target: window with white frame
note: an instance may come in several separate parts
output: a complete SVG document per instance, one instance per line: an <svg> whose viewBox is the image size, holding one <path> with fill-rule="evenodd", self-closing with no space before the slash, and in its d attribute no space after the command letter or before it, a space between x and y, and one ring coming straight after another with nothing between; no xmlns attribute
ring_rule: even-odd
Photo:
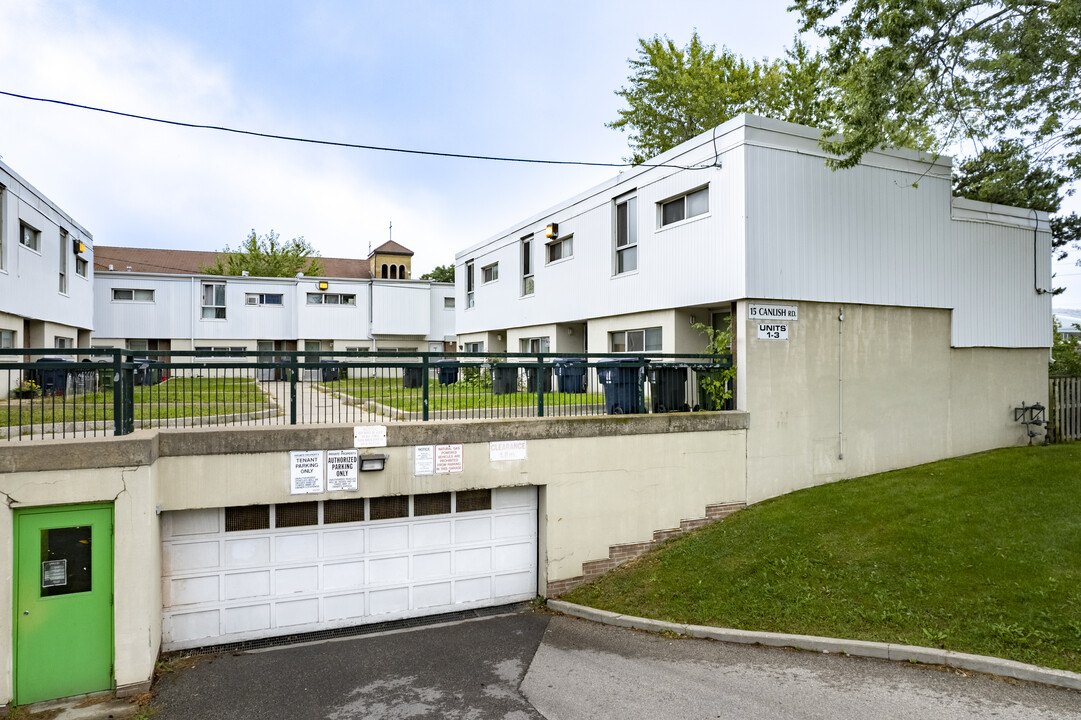
<svg viewBox="0 0 1081 720"><path fill-rule="evenodd" d="M469 353L480 353L484 352L484 342L468 342L463 344L463 351Z"/></svg>
<svg viewBox="0 0 1081 720"><path fill-rule="evenodd" d="M475 286L474 263L469 261L466 265L466 305L467 309L475 306Z"/></svg>
<svg viewBox="0 0 1081 720"><path fill-rule="evenodd" d="M637 197L631 197L617 201L615 207L615 275L635 271L638 265L637 250L638 239L637 234Z"/></svg>
<svg viewBox="0 0 1081 720"><path fill-rule="evenodd" d="M662 348L662 328L651 328L621 331L610 333L610 352L660 352Z"/></svg>
<svg viewBox="0 0 1081 720"><path fill-rule="evenodd" d="M0 348L12 348L16 347L16 333L12 330L0 330Z"/></svg>
<svg viewBox="0 0 1081 720"><path fill-rule="evenodd" d="M707 213L709 209L709 203L708 186L691 192L679 197L660 203L660 226L665 226Z"/></svg>
<svg viewBox="0 0 1081 720"><path fill-rule="evenodd" d="M144 352L149 350L149 339L127 339L125 343L126 350L137 352Z"/></svg>
<svg viewBox="0 0 1081 720"><path fill-rule="evenodd" d="M255 306L262 306L266 305L279 307L283 305L283 294L277 293L246 293L245 298L246 305Z"/></svg>
<svg viewBox="0 0 1081 720"><path fill-rule="evenodd" d="M549 337L539 337L535 338L520 338L520 352L527 353L546 353L550 352L550 341Z"/></svg>
<svg viewBox="0 0 1081 720"><path fill-rule="evenodd" d="M356 294L327 293L307 293L307 305L356 306Z"/></svg>
<svg viewBox="0 0 1081 720"><path fill-rule="evenodd" d="M112 302L138 302L153 303L155 300L155 290L151 289L119 288L112 288Z"/></svg>
<svg viewBox="0 0 1081 720"><path fill-rule="evenodd" d="M68 290L68 252L70 251L68 234L65 230L61 229L59 234L60 236L59 259L59 285L58 289L60 293L67 294Z"/></svg>
<svg viewBox="0 0 1081 720"><path fill-rule="evenodd" d="M40 232L36 229L24 223L20 223L20 244L32 250L40 252Z"/></svg>
<svg viewBox="0 0 1081 720"><path fill-rule="evenodd" d="M498 262L482 267L482 284L487 284L498 280L499 274Z"/></svg>
<svg viewBox="0 0 1081 720"><path fill-rule="evenodd" d="M197 356L219 358L222 356L211 356L210 353L226 353L230 356L239 357L244 357L247 352L245 347L204 346L203 346L195 346Z"/></svg>
<svg viewBox="0 0 1081 720"><path fill-rule="evenodd" d="M224 283L202 283L202 319L226 319L225 294L226 287Z"/></svg>
<svg viewBox="0 0 1081 720"><path fill-rule="evenodd" d="M76 257L76 264L75 266L77 275L87 279L88 273L88 266L89 264L87 260L81 257Z"/></svg>
<svg viewBox="0 0 1081 720"><path fill-rule="evenodd" d="M54 347L58 349L69 349L74 347L74 338L57 336L54 339Z"/></svg>
<svg viewBox="0 0 1081 720"><path fill-rule="evenodd" d="M455 297L444 297L444 309L455 309Z"/></svg>
<svg viewBox="0 0 1081 720"><path fill-rule="evenodd" d="M546 250L547 263L551 263L566 259L573 256L573 234L547 243Z"/></svg>
<svg viewBox="0 0 1081 720"><path fill-rule="evenodd" d="M535 287L534 278L534 271L532 255L533 236L527 236L521 240L522 270L522 295L526 296L534 294Z"/></svg>

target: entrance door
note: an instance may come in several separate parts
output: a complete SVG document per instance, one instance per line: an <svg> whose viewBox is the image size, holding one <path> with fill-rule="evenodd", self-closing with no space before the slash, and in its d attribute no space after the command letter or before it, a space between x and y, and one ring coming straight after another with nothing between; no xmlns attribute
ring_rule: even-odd
<svg viewBox="0 0 1081 720"><path fill-rule="evenodd" d="M15 509L15 703L22 704L111 689L113 653L113 550L112 535L113 509L111 505L84 505L53 508Z"/></svg>

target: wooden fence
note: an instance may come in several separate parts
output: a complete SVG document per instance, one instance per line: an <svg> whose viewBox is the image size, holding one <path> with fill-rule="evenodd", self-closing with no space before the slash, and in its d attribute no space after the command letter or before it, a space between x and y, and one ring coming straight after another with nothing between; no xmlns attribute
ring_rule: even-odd
<svg viewBox="0 0 1081 720"><path fill-rule="evenodd" d="M1081 377L1050 377L1048 430L1051 443L1081 440Z"/></svg>

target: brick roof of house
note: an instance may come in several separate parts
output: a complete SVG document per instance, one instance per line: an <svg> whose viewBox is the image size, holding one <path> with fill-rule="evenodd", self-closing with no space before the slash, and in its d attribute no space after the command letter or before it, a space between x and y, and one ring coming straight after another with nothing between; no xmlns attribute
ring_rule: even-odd
<svg viewBox="0 0 1081 720"><path fill-rule="evenodd" d="M192 275L202 274L202 268L214 264L218 252L145 248L131 248L94 245L94 271L108 271L111 264L115 271L126 271L130 265L131 272L161 273ZM325 277L333 277L369 279L371 275L368 261L360 259L319 257ZM398 254L413 254L396 243L386 243L406 251ZM390 249L382 252L396 252Z"/></svg>

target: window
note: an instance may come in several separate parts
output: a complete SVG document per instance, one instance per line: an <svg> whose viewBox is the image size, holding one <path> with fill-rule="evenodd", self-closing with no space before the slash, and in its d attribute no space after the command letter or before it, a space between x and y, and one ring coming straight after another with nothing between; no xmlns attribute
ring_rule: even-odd
<svg viewBox="0 0 1081 720"><path fill-rule="evenodd" d="M197 355L204 357L211 357L209 353L226 353L231 356L243 357L248 353L245 347L223 347L197 346L195 348ZM212 356L216 358L221 356Z"/></svg>
<svg viewBox="0 0 1081 720"><path fill-rule="evenodd" d="M573 236L567 236L567 237L557 240L551 242L546 245L547 262L550 263L569 258L573 256Z"/></svg>
<svg viewBox="0 0 1081 720"><path fill-rule="evenodd" d="M68 290L68 254L69 250L68 239L68 233L61 228L60 233L59 264L59 285L58 289L60 293L67 294Z"/></svg>
<svg viewBox="0 0 1081 720"><path fill-rule="evenodd" d="M225 294L225 284L221 283L204 283L202 286L202 319L226 319Z"/></svg>
<svg viewBox="0 0 1081 720"><path fill-rule="evenodd" d="M466 305L467 309L475 306L475 302L474 263L469 261L466 265Z"/></svg>
<svg viewBox="0 0 1081 720"><path fill-rule="evenodd" d="M662 348L662 331L660 327L644 329L622 331L610 333L610 352L642 352L647 351L660 352Z"/></svg>
<svg viewBox="0 0 1081 720"><path fill-rule="evenodd" d="M58 349L69 349L74 347L74 342L73 338L63 337L58 336L54 338L54 347Z"/></svg>
<svg viewBox="0 0 1081 720"><path fill-rule="evenodd" d="M708 186L661 204L661 227L674 223L706 213L709 209Z"/></svg>
<svg viewBox="0 0 1081 720"><path fill-rule="evenodd" d="M520 351L524 353L546 353L550 352L549 337L541 337L537 338L524 338L520 339Z"/></svg>
<svg viewBox="0 0 1081 720"><path fill-rule="evenodd" d="M24 223L20 223L21 230L20 239L21 244L35 251L40 251L40 232Z"/></svg>
<svg viewBox="0 0 1081 720"><path fill-rule="evenodd" d="M16 339L15 331L9 330L0 330L0 348L12 348L17 347L15 343Z"/></svg>
<svg viewBox="0 0 1081 720"><path fill-rule="evenodd" d="M88 261L81 257L76 257L76 274L82 277L86 278L88 274Z"/></svg>
<svg viewBox="0 0 1081 720"><path fill-rule="evenodd" d="M155 291L152 289L137 289L115 288L112 291L112 298L113 302L154 302L155 298Z"/></svg>
<svg viewBox="0 0 1081 720"><path fill-rule="evenodd" d="M245 296L245 301L247 305L258 306L264 305L283 306L283 294L253 293L247 293Z"/></svg>
<svg viewBox="0 0 1081 720"><path fill-rule="evenodd" d="M636 197L631 197L616 204L615 263L615 274L620 274L637 270L637 218Z"/></svg>
<svg viewBox="0 0 1081 720"><path fill-rule="evenodd" d="M493 282L498 279L498 263L494 263L482 268L482 284L485 284Z"/></svg>
<svg viewBox="0 0 1081 720"><path fill-rule="evenodd" d="M532 295L535 289L534 276L534 271L532 259L532 235L522 239L521 245L522 259L522 296Z"/></svg>
<svg viewBox="0 0 1081 720"><path fill-rule="evenodd" d="M407 275L405 266L403 265L399 265L399 274L398 272L399 279L406 279Z"/></svg>
<svg viewBox="0 0 1081 720"><path fill-rule="evenodd" d="M307 293L307 305L331 305L356 306L356 294L323 293Z"/></svg>
<svg viewBox="0 0 1081 720"><path fill-rule="evenodd" d="M455 297L444 297L444 309L455 309Z"/></svg>
<svg viewBox="0 0 1081 720"><path fill-rule="evenodd" d="M125 344L128 351L149 351L149 340L145 339L128 339Z"/></svg>
<svg viewBox="0 0 1081 720"><path fill-rule="evenodd" d="M470 353L480 353L484 352L484 342L468 342L463 344L463 351Z"/></svg>

